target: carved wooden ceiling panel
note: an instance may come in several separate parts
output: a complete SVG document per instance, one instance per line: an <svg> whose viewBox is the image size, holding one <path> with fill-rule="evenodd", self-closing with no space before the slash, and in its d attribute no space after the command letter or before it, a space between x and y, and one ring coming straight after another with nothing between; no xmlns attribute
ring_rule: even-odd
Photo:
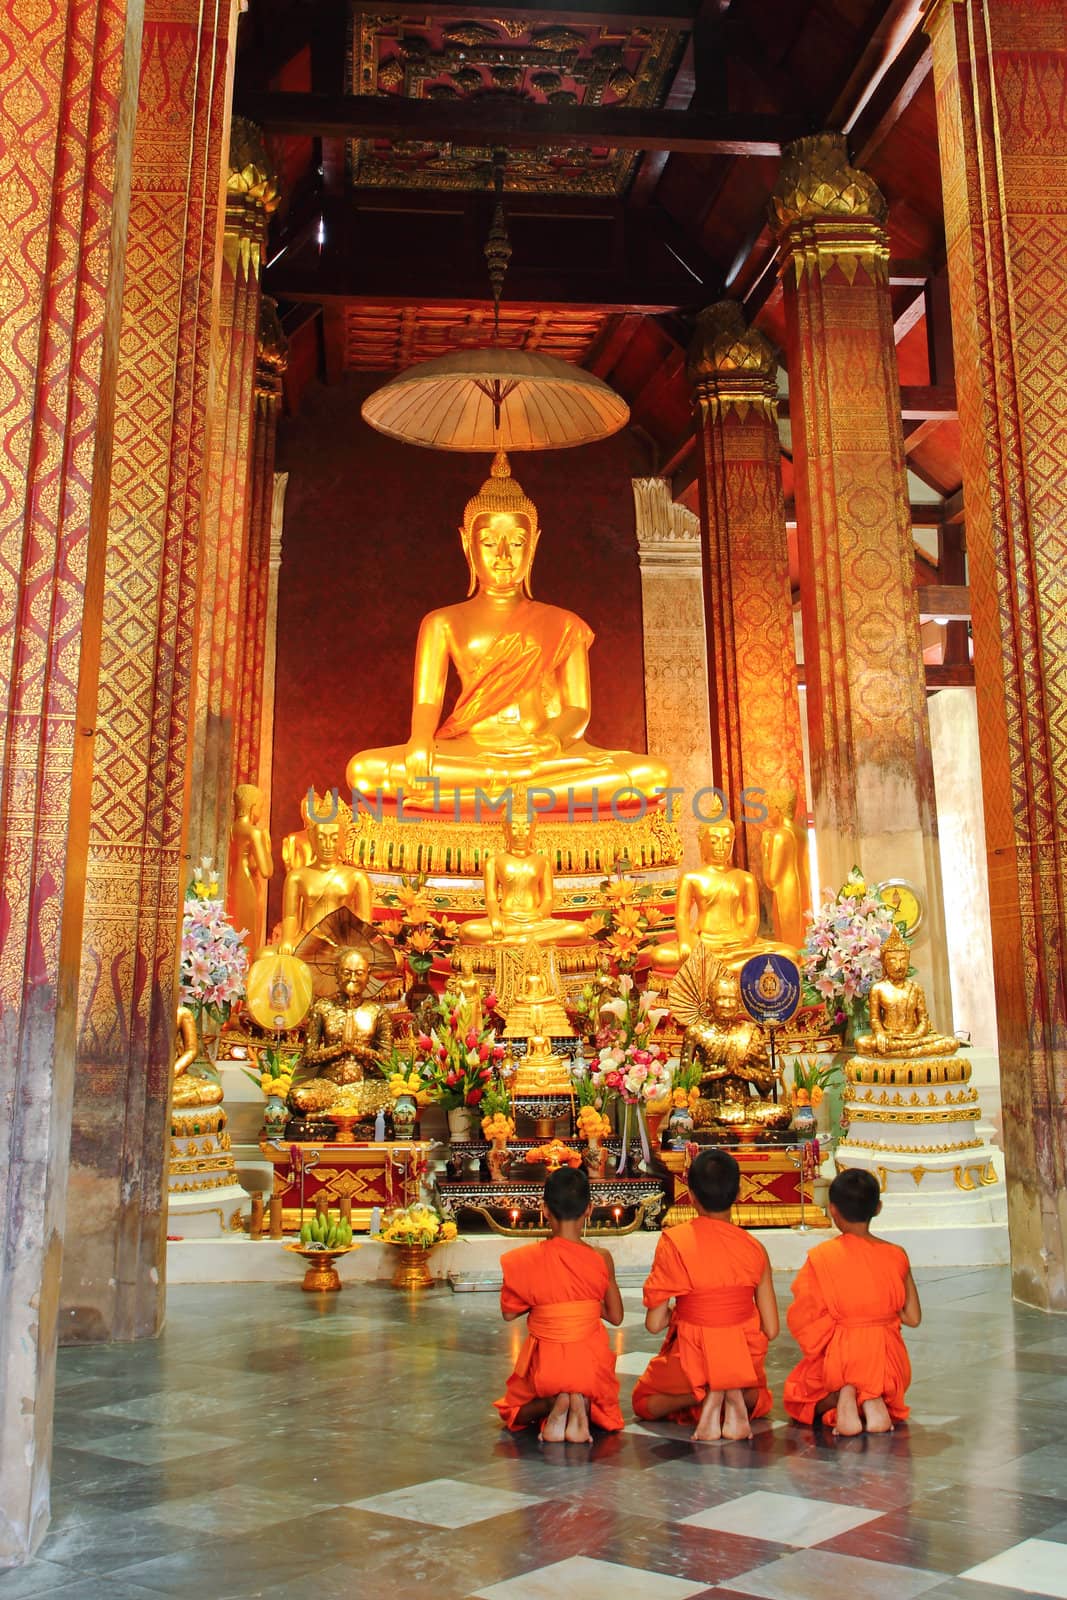
<svg viewBox="0 0 1067 1600"><path fill-rule="evenodd" d="M351 46L351 84L354 94L440 99L500 97L538 103L647 108L662 105L688 37L685 32L606 23L566 25L514 18L469 20L460 11L453 17L354 16ZM406 187L455 191L485 188L491 183L493 149L413 141L361 140L348 144L349 177L356 187ZM625 191L640 153L605 148L573 149L512 150L505 179L508 190L552 194L619 195Z"/></svg>
<svg viewBox="0 0 1067 1600"><path fill-rule="evenodd" d="M345 366L348 371L387 371L403 369L416 362L461 349L486 345L493 341L492 308L464 306L395 307L349 301L345 307L344 332ZM609 313L594 311L501 307L499 345L535 351L580 363L603 329Z"/></svg>

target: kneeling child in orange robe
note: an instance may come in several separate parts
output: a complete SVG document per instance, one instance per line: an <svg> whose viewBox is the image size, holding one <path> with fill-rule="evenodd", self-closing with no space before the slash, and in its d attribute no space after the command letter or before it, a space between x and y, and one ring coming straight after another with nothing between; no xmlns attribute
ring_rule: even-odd
<svg viewBox="0 0 1067 1600"><path fill-rule="evenodd" d="M893 1423L909 1415L904 1396L912 1373L900 1326L917 1327L922 1319L919 1299L904 1249L870 1235L870 1223L881 1209L880 1190L875 1175L856 1167L839 1173L829 1188L829 1211L841 1235L812 1248L795 1282L787 1322L804 1356L785 1381L784 1406L794 1420L808 1424L819 1418L843 1435L891 1431Z"/></svg>
<svg viewBox="0 0 1067 1600"><path fill-rule="evenodd" d="M591 1208L589 1180L581 1169L563 1168L548 1177L544 1200L552 1237L505 1253L501 1259L504 1281L501 1293L501 1312L508 1322L527 1314L527 1336L507 1384L505 1397L494 1403L506 1425L515 1431L541 1420L541 1438L552 1442L591 1443L590 1421L608 1431L622 1430L625 1422L619 1407L615 1360L602 1319L619 1326L623 1319L623 1306L610 1253L583 1243L582 1233Z"/></svg>
<svg viewBox="0 0 1067 1600"><path fill-rule="evenodd" d="M713 1148L702 1151L691 1164L687 1183L698 1213L693 1221L670 1228L661 1235L644 1292L647 1329L653 1333L668 1329L666 1340L635 1387L632 1404L637 1415L647 1420L693 1421L696 1425L693 1439L702 1442L751 1438L750 1418L766 1415L772 1403L763 1367L768 1343L778 1335L779 1321L769 1261L764 1246L729 1219L741 1185L738 1163L728 1152Z"/></svg>

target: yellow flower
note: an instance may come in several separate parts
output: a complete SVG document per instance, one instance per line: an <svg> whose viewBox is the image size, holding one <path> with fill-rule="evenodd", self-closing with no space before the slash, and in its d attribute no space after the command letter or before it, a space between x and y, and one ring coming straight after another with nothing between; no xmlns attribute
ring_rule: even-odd
<svg viewBox="0 0 1067 1600"><path fill-rule="evenodd" d="M641 914L634 905L622 905L615 913L615 926L618 931L638 932L641 927Z"/></svg>
<svg viewBox="0 0 1067 1600"><path fill-rule="evenodd" d="M441 1227L441 1240L447 1242L453 1240L457 1237L458 1232L457 1225L451 1221L445 1221Z"/></svg>
<svg viewBox="0 0 1067 1600"><path fill-rule="evenodd" d="M590 938L594 938L602 932L606 925L604 918L599 915L594 915L586 919L583 924L584 931Z"/></svg>
<svg viewBox="0 0 1067 1600"><path fill-rule="evenodd" d="M644 916L646 924L648 928L653 928L658 926L666 920L664 912L658 907L654 906L649 906L644 911Z"/></svg>
<svg viewBox="0 0 1067 1600"><path fill-rule="evenodd" d="M632 900L635 892L635 884L629 880L624 879L609 884L605 892L605 898L612 904L621 905Z"/></svg>
<svg viewBox="0 0 1067 1600"><path fill-rule="evenodd" d="M640 949L640 940L638 936L629 930L621 930L609 936L608 945L615 956L625 959L637 954Z"/></svg>
<svg viewBox="0 0 1067 1600"><path fill-rule="evenodd" d="M435 935L430 931L420 927L410 938L408 942L411 949L421 953L429 953L435 949Z"/></svg>

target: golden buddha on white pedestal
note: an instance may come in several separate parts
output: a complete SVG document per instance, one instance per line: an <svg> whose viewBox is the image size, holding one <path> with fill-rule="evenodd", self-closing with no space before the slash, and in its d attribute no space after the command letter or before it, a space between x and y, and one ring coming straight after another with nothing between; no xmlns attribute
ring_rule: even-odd
<svg viewBox="0 0 1067 1600"><path fill-rule="evenodd" d="M856 1038L855 1049L861 1055L903 1060L954 1055L959 1049L958 1040L936 1033L929 1019L924 991L919 984L907 976L910 964L910 948L895 926L893 932L882 946L881 961L884 977L872 986L869 996L870 1033Z"/></svg>
<svg viewBox="0 0 1067 1600"><path fill-rule="evenodd" d="M403 787L406 809L472 808L477 795L498 794L512 786L531 784L553 789L577 803L590 803L595 790L606 804L616 790L633 789L648 798L671 784L668 768L646 754L597 748L585 738L590 715L588 651L594 636L587 624L570 611L531 599L530 572L540 532L536 507L512 477L503 453L494 460L491 476L466 507L460 535L470 571L468 599L424 616L417 641L410 734L407 744L361 751L348 762L347 779L354 791L392 796ZM449 663L456 668L462 690L450 715L441 720ZM440 799L435 799L430 779L439 781Z"/></svg>
<svg viewBox="0 0 1067 1600"><path fill-rule="evenodd" d="M222 1104L224 1096L220 1084L211 1079L199 1076L189 1070L198 1058L199 1046L195 1017L189 1007L179 1006L176 1019L177 1041L180 1047L173 1069L172 1110L192 1109Z"/></svg>

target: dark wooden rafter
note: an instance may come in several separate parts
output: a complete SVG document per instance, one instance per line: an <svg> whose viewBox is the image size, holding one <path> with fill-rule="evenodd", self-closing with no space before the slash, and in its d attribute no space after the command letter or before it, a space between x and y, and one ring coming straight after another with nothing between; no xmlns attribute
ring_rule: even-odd
<svg viewBox="0 0 1067 1600"><path fill-rule="evenodd" d="M588 3L578 0L556 0L550 7L536 12L537 26L546 27L556 23L583 25L626 23L629 27L654 27L681 30L690 28L699 5L679 0L658 5L652 0L592 0ZM410 17L443 17L453 21L459 16L476 19L481 15L494 19L514 19L529 22L532 12L529 6L496 3L496 0L469 0L461 5L434 0L398 0L385 6L378 0L350 0L350 11L355 15Z"/></svg>
<svg viewBox="0 0 1067 1600"><path fill-rule="evenodd" d="M278 134L343 138L411 139L430 142L536 148L552 145L673 150L691 153L742 156L779 154L783 144L811 128L807 121L798 117L576 105L544 105L503 96L448 101L411 99L395 95L366 96L272 92L239 94L236 108L267 131Z"/></svg>

